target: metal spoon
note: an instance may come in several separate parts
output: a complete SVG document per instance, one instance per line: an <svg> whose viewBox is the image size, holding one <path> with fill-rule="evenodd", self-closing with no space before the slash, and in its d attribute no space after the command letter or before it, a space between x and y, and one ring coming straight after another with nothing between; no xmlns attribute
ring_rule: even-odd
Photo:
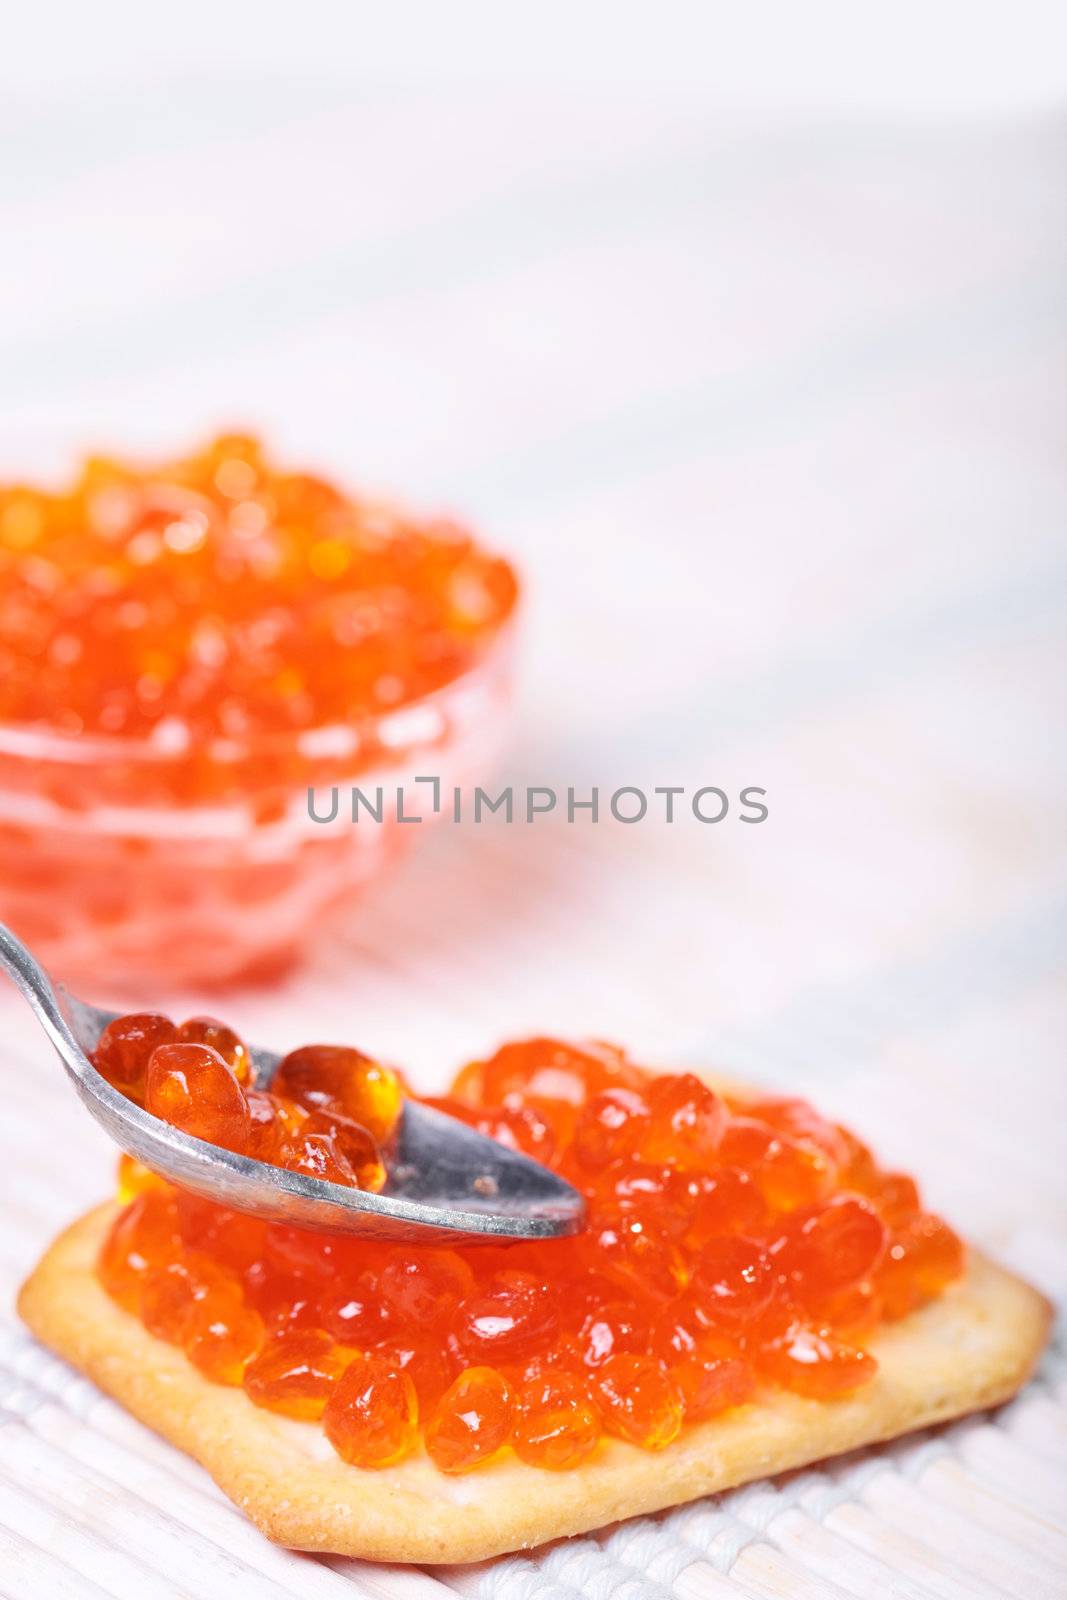
<svg viewBox="0 0 1067 1600"><path fill-rule="evenodd" d="M582 1195L548 1169L482 1135L457 1120L414 1101L405 1101L392 1150L387 1155L388 1178L382 1192L371 1193L309 1177L224 1150L179 1131L128 1100L99 1074L88 1059L104 1027L117 1015L87 1004L52 982L25 946L0 923L0 963L32 1006L85 1106L118 1145L163 1177L216 1203L273 1221L370 1238L447 1243L546 1239L578 1232L584 1221ZM282 1057L266 1050L250 1049L256 1087L268 1087Z"/></svg>

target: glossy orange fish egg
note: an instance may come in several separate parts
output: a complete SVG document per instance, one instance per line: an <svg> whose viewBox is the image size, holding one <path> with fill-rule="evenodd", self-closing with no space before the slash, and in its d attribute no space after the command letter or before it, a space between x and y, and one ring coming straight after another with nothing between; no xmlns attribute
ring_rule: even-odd
<svg viewBox="0 0 1067 1600"><path fill-rule="evenodd" d="M384 1467L419 1449L446 1475L473 1471L507 1452L544 1471L567 1471L594 1457L606 1434L642 1450L666 1450L685 1428L750 1403L770 1385L828 1404L871 1381L878 1330L940 1294L965 1268L963 1245L946 1223L922 1210L918 1190L907 1174L883 1171L863 1143L802 1101L726 1101L689 1074L651 1076L614 1047L534 1038L508 1045L461 1071L450 1093L433 1104L545 1162L582 1190L588 1205L588 1225L578 1237L504 1245L417 1245L337 1236L255 1219L178 1191L128 1162L121 1169L126 1197L100 1253L98 1272L109 1293L216 1382L242 1385L255 1404L321 1427L342 1459L365 1468ZM177 1038L167 1018L141 1016L111 1024L105 1065L177 1124L205 1128L233 1113L256 1157L373 1190L385 1180L389 1143L404 1093L399 1077L357 1049L315 1046L292 1052L269 1091L238 1082L225 1023L194 1018L200 1038Z"/></svg>

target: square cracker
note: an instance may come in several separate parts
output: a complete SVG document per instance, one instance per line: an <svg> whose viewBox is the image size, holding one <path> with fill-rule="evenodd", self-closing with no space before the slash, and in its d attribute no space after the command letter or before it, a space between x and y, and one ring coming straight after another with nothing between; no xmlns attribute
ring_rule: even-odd
<svg viewBox="0 0 1067 1600"><path fill-rule="evenodd" d="M478 1560L651 1512L1004 1401L1028 1379L1046 1340L1051 1312L1045 1299L1019 1279L972 1252L966 1276L928 1306L880 1332L870 1345L880 1364L875 1380L851 1397L824 1403L769 1389L750 1404L689 1428L662 1453L652 1454L610 1438L583 1467L558 1473L532 1468L508 1452L466 1476L446 1477L421 1452L390 1468L372 1472L349 1465L336 1456L318 1424L294 1422L254 1406L241 1390L214 1384L202 1376L177 1348L158 1340L108 1296L94 1275L95 1256L119 1206L112 1202L85 1215L52 1244L20 1292L19 1312L35 1334L141 1420L202 1464L225 1492L271 1540L291 1547L393 1562L450 1563Z"/></svg>

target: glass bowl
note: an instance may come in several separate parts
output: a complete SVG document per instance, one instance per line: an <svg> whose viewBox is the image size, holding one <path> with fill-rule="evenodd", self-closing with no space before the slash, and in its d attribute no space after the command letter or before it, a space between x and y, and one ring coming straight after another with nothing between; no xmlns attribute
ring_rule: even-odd
<svg viewBox="0 0 1067 1600"><path fill-rule="evenodd" d="M308 939L419 837L434 818L432 786L415 778L439 778L442 816L451 812L451 792L486 778L502 731L508 699L512 651L510 623L468 671L433 693L355 724L206 750L167 749L166 740L71 737L0 724L0 915L57 977L91 993L101 985L150 996L153 986L214 986L269 976L292 962ZM371 801L382 788L381 822L362 805L352 823L351 786ZM337 819L327 825L312 818L328 816L333 785L340 789ZM419 815L421 825L399 820Z"/></svg>
<svg viewBox="0 0 1067 1600"><path fill-rule="evenodd" d="M421 836L434 818L431 789L418 777L438 777L447 817L453 789L486 780L504 727L509 696L515 615L514 605L460 673L440 688L349 722L308 730L192 743L184 725L163 717L149 736L77 734L0 721L0 915L56 976L91 995L102 987L146 998L177 986L219 986L272 974L293 961L314 934ZM70 481L72 467L89 453L81 423L0 440L0 480L60 489ZM150 433L129 439L123 458L169 461L174 451ZM354 784L368 797L383 789L382 821L373 821L364 806L353 824L348 793ZM333 785L341 789L336 823L322 824ZM421 826L398 819L421 815ZM319 797L311 815L309 789Z"/></svg>

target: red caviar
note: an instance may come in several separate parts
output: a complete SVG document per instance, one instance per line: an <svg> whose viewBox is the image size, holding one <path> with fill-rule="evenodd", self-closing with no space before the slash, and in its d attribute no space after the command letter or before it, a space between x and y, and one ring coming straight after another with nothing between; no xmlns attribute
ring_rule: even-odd
<svg viewBox="0 0 1067 1600"><path fill-rule="evenodd" d="M913 1179L880 1169L866 1146L800 1100L728 1101L688 1074L653 1077L612 1047L538 1039L506 1045L488 1060L465 1066L440 1106L562 1172L588 1198L589 1226L577 1238L499 1247L407 1246L333 1237L238 1215L174 1190L124 1157L121 1210L100 1253L98 1272L109 1293L218 1382L240 1383L256 1405L321 1425L341 1457L361 1467L386 1466L422 1446L440 1471L461 1474L509 1448L529 1465L562 1471L589 1459L609 1435L648 1450L667 1449L683 1428L749 1402L772 1385L827 1402L867 1384L878 1365L866 1343L879 1327L937 1296L964 1269L963 1246L946 1223L923 1210ZM320 1162L375 1187L384 1169L377 1135L387 1138L402 1105L403 1083L391 1070L348 1047L307 1047L286 1058L271 1093L238 1082L241 1056L221 1023L183 1025L141 1016L110 1025L97 1064L118 1086L154 1105L179 1051L213 1056L208 1082L244 1099L252 1152L311 1171Z"/></svg>
<svg viewBox="0 0 1067 1600"><path fill-rule="evenodd" d="M240 1154L247 1154L250 1140L250 1118L248 1106L236 1076L220 1055L206 1044L173 1043L158 1046L150 1056L145 1075L145 1108L153 1115L194 1136Z"/></svg>
<svg viewBox="0 0 1067 1600"><path fill-rule="evenodd" d="M94 1056L95 1066L120 1092L140 1105L144 1105L146 1069L151 1055L157 1046L173 1042L178 1033L169 1018L152 1012L119 1017L107 1025L101 1033Z"/></svg>
<svg viewBox="0 0 1067 1600"><path fill-rule="evenodd" d="M605 1427L620 1438L649 1450L659 1450L671 1443L681 1430L684 1414L684 1401L680 1385L660 1360L650 1356L620 1354L611 1357L598 1374L597 1393L603 1407Z"/></svg>
<svg viewBox="0 0 1067 1600"><path fill-rule="evenodd" d="M244 1390L255 1403L298 1420L315 1420L321 1416L337 1382L351 1362L351 1352L337 1345L322 1328L311 1327L283 1332L263 1346L245 1371Z"/></svg>
<svg viewBox="0 0 1067 1600"><path fill-rule="evenodd" d="M499 1372L488 1366L471 1366L459 1375L437 1403L425 1423L424 1436L427 1452L434 1464L447 1473L463 1472L495 1453L508 1439L511 1419L512 1399L507 1382Z"/></svg>
<svg viewBox="0 0 1067 1600"><path fill-rule="evenodd" d="M601 1417L588 1385L582 1378L564 1370L529 1379L516 1397L511 1444L521 1459L532 1465L558 1470L578 1466L595 1451L601 1437Z"/></svg>
<svg viewBox="0 0 1067 1600"><path fill-rule="evenodd" d="M248 1050L237 1034L226 1025L209 1016L198 1016L188 1020L177 1029L175 1036L177 1042L198 1044L208 1046L218 1054L233 1073L240 1085L248 1085L252 1079L252 1064Z"/></svg>
<svg viewBox="0 0 1067 1600"><path fill-rule="evenodd" d="M240 1386L245 1371L260 1347L264 1337L264 1325L257 1312L245 1306L227 1290L209 1293L193 1305L182 1329L182 1343L189 1360L214 1382Z"/></svg>
<svg viewBox="0 0 1067 1600"><path fill-rule="evenodd" d="M323 1420L327 1436L343 1459L357 1466L369 1468L384 1467L408 1454L417 1440L418 1399L410 1375L378 1355L355 1354L333 1389L325 1408Z"/></svg>
<svg viewBox="0 0 1067 1600"><path fill-rule="evenodd" d="M211 1018L196 1017L178 1027L159 1014L136 1014L114 1020L104 1029L93 1057L95 1067L118 1090L179 1130L234 1152L330 1182L377 1192L386 1180L382 1146L393 1133L401 1109L404 1089L396 1071L351 1048L311 1044L283 1057L269 1091L251 1087L252 1067L248 1050L235 1031Z"/></svg>
<svg viewBox="0 0 1067 1600"><path fill-rule="evenodd" d="M222 434L194 454L147 466L113 458L90 458L73 484L57 492L20 485L0 485L0 722L44 726L66 735L158 736L193 744L343 724L440 688L466 670L515 605L516 581L507 563L480 552L464 529L447 520L418 520L377 502L349 495L323 479L276 465L254 437Z"/></svg>
<svg viewBox="0 0 1067 1600"><path fill-rule="evenodd" d="M228 431L188 455L150 461L91 458L58 488L0 482L0 918L70 982L112 974L128 988L156 992L160 981L216 988L239 977L269 978L299 958L309 936L426 833L403 825L418 805L426 822L434 816L422 787L405 779L401 808L396 775L421 771L428 750L444 796L479 782L502 727L511 678L508 636L519 593L515 572L450 518L416 516L288 466L247 435ZM181 1042L208 1043L245 1082L243 1064L196 1018Z"/></svg>
<svg viewBox="0 0 1067 1600"><path fill-rule="evenodd" d="M312 1045L293 1050L281 1063L273 1082L274 1091L310 1111L339 1112L368 1129L379 1140L387 1136L396 1122L401 1092L396 1074L356 1049L345 1046Z"/></svg>

